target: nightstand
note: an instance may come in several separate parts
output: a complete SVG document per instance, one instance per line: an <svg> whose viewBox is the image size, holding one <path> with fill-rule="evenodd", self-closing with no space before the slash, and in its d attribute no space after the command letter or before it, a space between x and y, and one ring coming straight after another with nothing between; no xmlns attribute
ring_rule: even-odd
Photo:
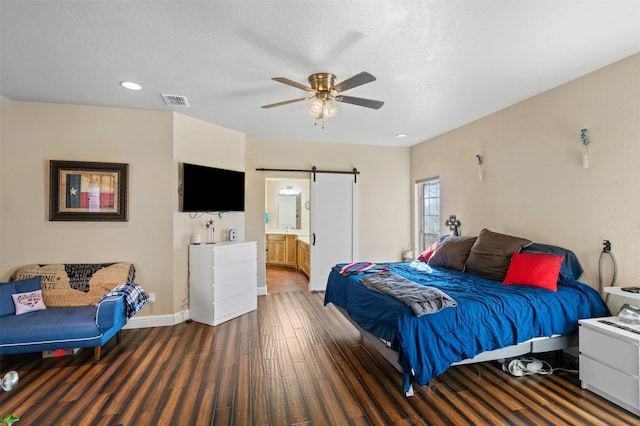
<svg viewBox="0 0 640 426"><path fill-rule="evenodd" d="M610 294L623 297L640 300L640 293L627 292L627 291L622 290L622 287L618 286L613 286L609 287L604 287L604 292Z"/></svg>
<svg viewBox="0 0 640 426"><path fill-rule="evenodd" d="M640 325L632 325L616 321L616 317L586 319L579 321L580 378L582 388L591 391L640 417L640 333ZM622 326L631 329L618 328Z"/></svg>

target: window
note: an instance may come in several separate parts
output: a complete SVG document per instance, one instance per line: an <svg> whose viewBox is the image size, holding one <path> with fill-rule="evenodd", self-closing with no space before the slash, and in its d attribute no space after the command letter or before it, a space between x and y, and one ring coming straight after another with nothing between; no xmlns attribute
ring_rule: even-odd
<svg viewBox="0 0 640 426"><path fill-rule="evenodd" d="M420 252L426 250L430 245L439 240L440 236L440 183L438 178L434 178L418 183L419 188L419 224L420 228L419 237Z"/></svg>

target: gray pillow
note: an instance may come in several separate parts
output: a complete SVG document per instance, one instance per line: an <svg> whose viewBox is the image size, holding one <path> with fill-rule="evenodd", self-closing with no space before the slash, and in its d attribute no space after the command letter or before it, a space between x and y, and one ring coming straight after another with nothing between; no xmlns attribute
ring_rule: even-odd
<svg viewBox="0 0 640 426"><path fill-rule="evenodd" d="M442 242L429 259L428 264L434 267L445 267L461 271L465 271L465 263L472 247L476 241L476 237L466 236L450 236L442 241Z"/></svg>
<svg viewBox="0 0 640 426"><path fill-rule="evenodd" d="M511 256L514 252L519 253L524 246L531 244L530 240L524 238L497 233L491 231L487 229L483 229L479 234L476 241L471 248L469 255L466 261L466 269L479 275L485 278L502 282L510 264Z"/></svg>

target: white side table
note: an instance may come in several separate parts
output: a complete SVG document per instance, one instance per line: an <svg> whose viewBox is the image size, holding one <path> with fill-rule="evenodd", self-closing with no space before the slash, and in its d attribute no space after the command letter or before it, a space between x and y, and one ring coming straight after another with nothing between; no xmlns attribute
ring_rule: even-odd
<svg viewBox="0 0 640 426"><path fill-rule="evenodd" d="M584 319L579 321L579 354L581 388L591 391L640 417L640 333L640 325L631 325L616 321L616 317Z"/></svg>
<svg viewBox="0 0 640 426"><path fill-rule="evenodd" d="M622 290L622 287L618 286L614 286L610 287L604 287L604 292L607 293L614 295L619 296L640 300L640 293L635 293Z"/></svg>

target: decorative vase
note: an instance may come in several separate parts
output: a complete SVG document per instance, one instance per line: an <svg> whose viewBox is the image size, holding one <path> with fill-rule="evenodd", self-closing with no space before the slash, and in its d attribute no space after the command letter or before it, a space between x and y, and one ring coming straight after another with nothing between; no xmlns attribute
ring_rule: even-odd
<svg viewBox="0 0 640 426"><path fill-rule="evenodd" d="M190 239L191 244L195 245L199 245L201 242L201 238L200 234L194 232L194 233L191 234Z"/></svg>

